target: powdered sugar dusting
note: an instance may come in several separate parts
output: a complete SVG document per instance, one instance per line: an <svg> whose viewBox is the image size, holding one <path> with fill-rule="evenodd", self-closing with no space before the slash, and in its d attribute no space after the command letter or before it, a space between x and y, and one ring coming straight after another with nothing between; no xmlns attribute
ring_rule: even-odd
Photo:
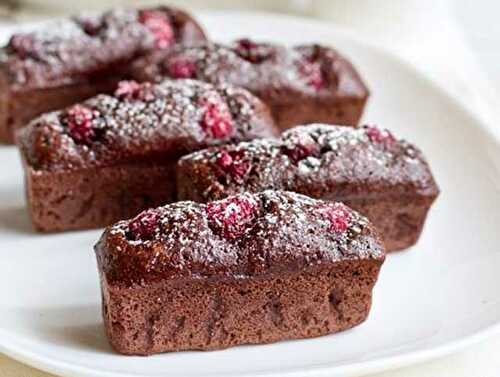
<svg viewBox="0 0 500 377"><path fill-rule="evenodd" d="M239 237L245 233L250 227L253 220L257 214L258 210L258 205L255 199L250 195L243 194L241 195L232 197L216 202L208 203L206 209L209 225L218 233L225 237L232 239Z"/></svg>
<svg viewBox="0 0 500 377"><path fill-rule="evenodd" d="M345 234L349 229L353 234L358 233L368 224L367 219L341 203L327 202L290 192L266 190L255 194L246 193L233 196L206 204L184 201L174 203L154 209L146 210L133 219L121 221L109 228L112 234L130 235L128 242L135 244L149 243L169 239L189 227L186 223L195 224L203 224L219 235L236 242L246 233L251 237L265 237L265 232L275 228L278 222L287 223L293 222L298 228L305 227L310 221L316 226L320 225L334 237L341 239L346 243ZM249 231L258 221L265 226L256 234ZM135 231L138 225L145 228L146 237L141 238ZM194 235L209 230L197 229L192 234ZM185 237L178 241L183 244Z"/></svg>
<svg viewBox="0 0 500 377"><path fill-rule="evenodd" d="M337 53L330 49L315 45L287 48L278 44L264 43L243 39L235 42L228 46L210 43L190 47L178 46L175 51L157 55L146 63L146 67L142 73L146 75L145 80L159 80L163 77L167 76L175 78L177 76L172 69L173 62L180 61L190 62L196 68L193 74L198 79L214 83L229 83L246 88L253 92L266 96L275 96L280 97L280 93L286 93L287 96L315 94L319 91L329 90L334 94L336 90L336 83L340 80L336 76L343 73L339 68L345 64ZM323 66L331 67L323 70Z"/></svg>
<svg viewBox="0 0 500 377"><path fill-rule="evenodd" d="M403 140L397 140L391 133L390 142L383 140L372 140L368 130L379 129L374 126L355 128L318 124L299 126L284 132L279 141L261 140L202 151L186 156L179 162L180 172L203 171L202 175L190 174L191 180L185 181L188 193L197 190L205 200L211 200L246 191L254 192L269 189L289 190L319 197L331 195L338 191L340 196L349 192L348 187L358 190L373 185L380 188L394 187L399 184L427 187L432 177L420 151L414 146ZM233 180L227 168L223 173L224 179L220 179L220 169L217 165L217 157L223 152L230 155L235 154L239 155L238 162L248 164L248 173ZM379 131L385 134L389 131Z"/></svg>
<svg viewBox="0 0 500 377"><path fill-rule="evenodd" d="M253 106L263 106L257 99L242 89L233 89L229 86L217 87L207 83L193 80L165 80L155 85L147 83L141 84L129 81L121 83L114 96L100 95L84 102L81 106L85 107L94 115L92 120L92 137L86 139L85 145L80 145L77 139L65 138L68 133L65 111L59 113L59 123L48 125L55 118L44 115L33 122L26 130L26 135L43 133L44 149L36 150L44 153L33 157L33 164L42 169L55 169L61 167L84 165L102 165L138 159L149 156L177 157L190 151L232 140L237 141L250 139L260 134L269 135L272 129L266 118L263 119ZM50 145L54 146L50 153L45 153ZM93 136L98 131L98 139ZM246 102L251 102L251 106L247 106Z"/></svg>
<svg viewBox="0 0 500 377"><path fill-rule="evenodd" d="M72 18L45 23L34 31L15 34L0 54L1 58L8 70L8 76L13 84L25 87L45 87L57 84L62 85L80 80L80 75L93 74L97 71L107 69L114 64L126 62L140 54L158 48L165 48L185 39L191 43L197 39L204 39L203 35L195 27L184 28L185 24L195 25L194 21L187 19L175 19L176 10L165 7L139 11L132 9L115 9L99 15L84 14Z"/></svg>
<svg viewBox="0 0 500 377"><path fill-rule="evenodd" d="M365 157L380 166L386 166L396 159L405 154L405 149L407 149L407 144L403 141L398 143L392 134L386 130L380 130L375 126L364 126L354 129L347 127L341 127L322 124L313 124L305 126L298 126L286 132L282 135L282 139L285 145L294 145L311 144L311 139L313 140L312 144L321 151L321 156L328 155L331 159L332 155L340 159L344 155L350 156L354 150L362 150ZM302 172L307 173L321 167L322 163L318 161L313 162L305 160L306 167L302 167ZM377 139L373 136L377 134Z"/></svg>
<svg viewBox="0 0 500 377"><path fill-rule="evenodd" d="M134 270L139 269L141 279L159 274L163 277L187 274L203 275L232 273L240 276L264 274L277 269L295 269L323 263L330 263L344 259L383 258L383 250L373 237L366 218L342 205L317 200L294 193L268 190L255 194L242 194L206 205L192 202L179 202L152 210L156 217L156 227L152 233L153 237L142 240L127 238L131 226L137 219L119 222L107 230L107 240L116 246L106 251L114 254L115 267L121 273L126 269L119 263L133 263ZM326 215L332 207L348 219L345 228L332 228L332 219ZM122 251L116 250L117 242ZM308 242L308 247L300 241Z"/></svg>

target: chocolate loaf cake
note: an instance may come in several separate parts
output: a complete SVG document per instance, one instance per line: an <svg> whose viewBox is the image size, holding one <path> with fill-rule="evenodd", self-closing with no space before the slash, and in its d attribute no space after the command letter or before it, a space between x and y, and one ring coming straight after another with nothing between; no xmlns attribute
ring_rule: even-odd
<svg viewBox="0 0 500 377"><path fill-rule="evenodd" d="M165 81L159 84L139 84L133 81L121 82L113 95L100 95L61 111L44 114L19 131L18 142L24 162L26 181L27 200L35 229L43 231L53 231L99 227L133 216L143 209L168 203L175 199L175 166L179 156L208 146L277 135L277 131L267 108L262 102L245 90L229 86L217 86L193 80Z"/></svg>
<svg viewBox="0 0 500 377"><path fill-rule="evenodd" d="M422 230L428 210L438 195L439 191L430 169L421 152L413 145L403 140L396 139L389 131L370 126L351 128L317 124L297 127L283 133L281 140L260 140L204 150L182 157L177 166L178 196L179 200L192 200L202 202L220 199L230 195L247 191L254 192L269 189L295 191L312 197L343 202L368 217L379 231L388 251L403 249L415 244Z"/></svg>
<svg viewBox="0 0 500 377"><path fill-rule="evenodd" d="M267 343L288 339L315 337L344 330L360 324L367 318L371 304L372 290L385 257L381 242L367 219L342 204L317 200L296 193L273 191L265 191L255 194L242 194L206 204L184 201L145 211L133 219L121 221L107 229L95 247L100 275L104 323L109 341L115 350L124 354L146 355L168 351L220 349L243 344Z"/></svg>
<svg viewBox="0 0 500 377"><path fill-rule="evenodd" d="M129 64L133 59L150 51L171 47L178 42L189 44L206 40L204 32L195 20L188 14L175 8L159 7L145 10L113 10L97 16L83 15L45 25L33 32L19 33L12 36L8 44L0 50L0 141L12 143L15 130L26 125L29 120L42 113L62 108L100 93L112 92L118 80L128 76Z"/></svg>
<svg viewBox="0 0 500 377"><path fill-rule="evenodd" d="M354 67L334 49L318 45L303 45L290 48L274 44L258 43L245 39L234 42L231 46L207 43L195 46L179 46L171 50L154 52L138 60L132 68L132 75L139 81L156 81L165 77L176 78L193 78L214 83L226 82L245 88L263 100L269 106L278 125L282 129L301 124L319 122L353 126L358 124L369 94L367 89Z"/></svg>

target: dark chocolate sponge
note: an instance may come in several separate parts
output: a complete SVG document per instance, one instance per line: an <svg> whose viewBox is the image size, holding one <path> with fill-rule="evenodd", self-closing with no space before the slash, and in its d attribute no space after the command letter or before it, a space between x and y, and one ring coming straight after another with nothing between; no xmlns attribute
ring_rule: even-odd
<svg viewBox="0 0 500 377"><path fill-rule="evenodd" d="M316 200L293 192L265 191L255 194L242 194L205 205L193 202L179 202L143 212L131 220L120 221L106 230L95 248L101 280L104 322L110 343L120 353L145 355L162 352L196 349L203 350L219 349L246 343L267 343L287 339L314 337L347 329L365 321L371 305L371 292L384 259L384 252L377 235L367 219L342 204Z"/></svg>

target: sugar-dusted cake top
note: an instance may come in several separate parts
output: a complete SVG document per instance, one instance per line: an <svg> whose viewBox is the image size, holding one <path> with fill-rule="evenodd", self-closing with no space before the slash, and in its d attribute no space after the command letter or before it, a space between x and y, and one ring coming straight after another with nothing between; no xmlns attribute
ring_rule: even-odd
<svg viewBox="0 0 500 377"><path fill-rule="evenodd" d="M226 82L246 88L262 98L272 98L275 103L288 103L297 100L297 96L304 97L310 96L329 97L353 96L366 97L368 90L351 64L334 49L314 44L288 48L277 44L259 43L243 38L227 46L209 43L193 46L179 46L168 51L155 52L137 61L131 72L139 81L157 81L165 77L176 78L192 78L215 83Z"/></svg>
<svg viewBox="0 0 500 377"><path fill-rule="evenodd" d="M0 52L0 65L6 70L8 79L12 84L23 88L30 87L47 87L87 80L89 75L95 75L104 70L111 74L122 64L148 51L171 47L179 42L188 44L205 40L204 34L201 28L191 16L177 9L168 6L141 10L129 9L115 9L99 15L81 15L48 23L31 32L18 33L12 36L8 44Z"/></svg>
<svg viewBox="0 0 500 377"><path fill-rule="evenodd" d="M195 80L166 80L158 84L139 84L133 81L121 82L113 95L100 95L63 110L45 114L34 120L18 133L18 143L29 166L36 170L64 170L95 166L107 166L119 163L176 159L182 155L211 145L252 139L258 137L271 137L277 132L266 106L246 90L225 85L216 86Z"/></svg>
<svg viewBox="0 0 500 377"><path fill-rule="evenodd" d="M361 259L384 259L384 252L377 235L366 218L342 204L317 200L295 193L271 190L253 194L242 194L207 204L201 204L187 201L175 203L143 212L133 219L121 221L107 229L95 249L106 279L128 285L161 280L188 277L205 278L213 276L235 276L242 277L264 275L272 273L295 272L305 268L346 260Z"/></svg>
<svg viewBox="0 0 500 377"><path fill-rule="evenodd" d="M180 187L181 196L202 201L218 199L244 191L259 191L267 189L277 189L294 191L315 197L353 198L359 195L383 193L388 194L403 193L407 190L425 195L438 191L428 165L418 148L402 139L397 139L390 131L369 125L355 128L318 124L298 126L283 133L279 140L258 140L199 151L183 157L178 164L178 180Z"/></svg>

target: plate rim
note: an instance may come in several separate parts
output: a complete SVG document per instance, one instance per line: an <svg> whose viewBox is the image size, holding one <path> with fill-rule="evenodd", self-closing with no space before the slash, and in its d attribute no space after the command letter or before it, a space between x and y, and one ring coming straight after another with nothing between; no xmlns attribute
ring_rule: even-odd
<svg viewBox="0 0 500 377"><path fill-rule="evenodd" d="M412 350L393 355L342 365L333 365L326 363L310 367L291 367L286 370L268 372L225 374L222 377L274 377L278 376L289 377L329 376L336 375L351 376L369 373L376 373L436 359L456 352L500 333L500 318L496 322L465 336L423 349ZM354 31L324 20L312 19L301 16L265 11L233 10L193 10L193 14L199 17L227 16L232 14L238 16L266 18L286 20L310 25L311 27L328 28L330 33L352 41L360 46L384 57L401 66L440 95L454 107L458 109L493 140L496 145L500 147L500 132L459 99L458 95L451 93L415 65L382 45L365 39ZM0 329L0 353L31 367L56 375L77 377L78 376L113 377L118 376L117 372L104 371L44 356L32 351L24 350L21 346L17 345L18 341L9 342L11 335ZM9 31L21 27L39 23L37 22L5 25L1 28ZM151 377L146 374L127 374L119 373L120 377ZM185 375L175 375L169 374L170 377L185 377Z"/></svg>
<svg viewBox="0 0 500 377"><path fill-rule="evenodd" d="M326 363L313 367L300 367L284 370L269 372L225 374L221 377L274 377L278 376L289 377L330 377L339 375L346 376L356 376L387 371L427 361L434 360L461 350L469 346L480 342L489 338L495 334L500 334L500 321L494 324L465 337L426 349L405 352L400 354L346 365L333 366ZM71 363L40 355L34 352L23 350L17 347L7 347L0 340L0 352L13 359L29 366L55 375L77 377L85 377L89 376L100 377L115 377L119 375L123 377L151 377L151 375L138 373L128 374L104 371ZM187 375L169 374L169 377L185 377ZM2 335L4 331L0 331L0 339L6 339L9 335ZM206 375L211 377L214 375Z"/></svg>

